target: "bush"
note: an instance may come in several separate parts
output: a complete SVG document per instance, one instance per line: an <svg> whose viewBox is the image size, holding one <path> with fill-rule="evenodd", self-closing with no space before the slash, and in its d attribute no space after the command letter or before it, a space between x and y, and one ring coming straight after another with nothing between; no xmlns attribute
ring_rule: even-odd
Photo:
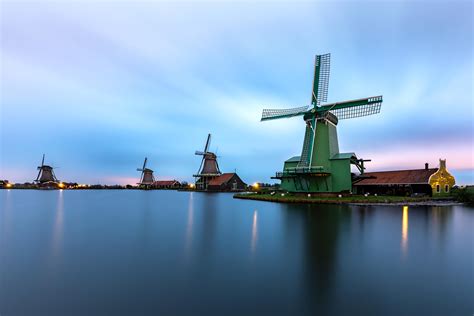
<svg viewBox="0 0 474 316"><path fill-rule="evenodd" d="M453 187L452 192L451 190L452 195L457 201L471 205L474 205L474 186L467 186L465 187Z"/></svg>

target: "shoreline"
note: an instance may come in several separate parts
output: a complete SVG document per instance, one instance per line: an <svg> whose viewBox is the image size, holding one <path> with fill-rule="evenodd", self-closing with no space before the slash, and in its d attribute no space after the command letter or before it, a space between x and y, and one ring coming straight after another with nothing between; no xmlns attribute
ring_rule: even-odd
<svg viewBox="0 0 474 316"><path fill-rule="evenodd" d="M298 196L293 196L289 195L281 196L266 194L249 193L247 194L234 194L234 198L278 203L297 204L343 204L363 206L372 205L410 206L449 206L464 205L464 203L459 202L451 198L412 197L386 196L355 196L333 197L322 197L314 196L310 197Z"/></svg>

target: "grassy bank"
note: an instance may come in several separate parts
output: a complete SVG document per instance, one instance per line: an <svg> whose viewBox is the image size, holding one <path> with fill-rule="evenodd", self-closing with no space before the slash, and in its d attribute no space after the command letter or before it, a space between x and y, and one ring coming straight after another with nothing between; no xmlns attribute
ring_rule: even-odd
<svg viewBox="0 0 474 316"><path fill-rule="evenodd" d="M350 203L361 204L434 204L445 204L449 202L456 202L451 198L442 198L420 197L387 196L371 196L355 195L338 197L322 196L313 195L310 197L303 195L284 194L283 197L279 192L273 195L267 194L252 193L250 194L235 194L233 198L247 199L283 203L304 203L327 204L346 204Z"/></svg>

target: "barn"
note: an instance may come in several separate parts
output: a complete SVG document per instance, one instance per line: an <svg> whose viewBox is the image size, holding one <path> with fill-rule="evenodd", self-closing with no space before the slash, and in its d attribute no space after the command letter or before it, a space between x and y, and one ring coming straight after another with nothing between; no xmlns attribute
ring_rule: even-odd
<svg viewBox="0 0 474 316"><path fill-rule="evenodd" d="M436 196L449 194L450 190L455 183L455 178L446 170L446 160L440 160L440 164L438 168L430 168L426 162L424 169L401 170L372 172L368 172L364 173L364 178L354 184L354 191L358 194L363 194L367 193L385 195L401 195L424 194L432 196Z"/></svg>
<svg viewBox="0 0 474 316"><path fill-rule="evenodd" d="M224 173L217 177L216 177L209 181L208 186L208 191L241 191L245 190L247 186L236 173Z"/></svg>
<svg viewBox="0 0 474 316"><path fill-rule="evenodd" d="M180 188L181 185L179 181L175 180L161 180L159 181L154 181L152 187L158 189L176 189Z"/></svg>

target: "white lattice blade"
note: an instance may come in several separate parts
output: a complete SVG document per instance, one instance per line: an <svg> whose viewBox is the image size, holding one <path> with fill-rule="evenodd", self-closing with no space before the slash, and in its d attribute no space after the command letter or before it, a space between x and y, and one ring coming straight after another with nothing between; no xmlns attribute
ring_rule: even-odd
<svg viewBox="0 0 474 316"><path fill-rule="evenodd" d="M329 111L333 114L336 115L339 120L346 119L354 118L372 115L380 113L382 102L375 102L377 103L366 104L344 108Z"/></svg>
<svg viewBox="0 0 474 316"><path fill-rule="evenodd" d="M285 118L301 115L303 115L307 110L309 106L309 105L301 107L286 109L264 109L262 113L262 116L261 121L268 120L276 119Z"/></svg>

